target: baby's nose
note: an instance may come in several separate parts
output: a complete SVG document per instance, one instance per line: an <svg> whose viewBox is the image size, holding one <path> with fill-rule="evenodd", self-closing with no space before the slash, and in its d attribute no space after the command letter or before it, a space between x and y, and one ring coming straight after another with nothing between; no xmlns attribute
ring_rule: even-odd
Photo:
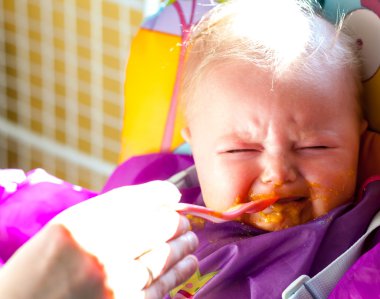
<svg viewBox="0 0 380 299"><path fill-rule="evenodd" d="M275 154L273 155L268 155L263 161L263 170L260 177L262 183L268 184L272 184L278 186L288 183L294 182L297 178L297 171L295 166L291 159L285 155L281 154Z"/></svg>

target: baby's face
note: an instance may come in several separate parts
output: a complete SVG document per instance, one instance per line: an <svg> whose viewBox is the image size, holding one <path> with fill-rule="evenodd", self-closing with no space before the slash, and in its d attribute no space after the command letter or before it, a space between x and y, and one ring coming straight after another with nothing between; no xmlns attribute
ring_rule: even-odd
<svg viewBox="0 0 380 299"><path fill-rule="evenodd" d="M187 134L194 156L205 205L221 212L239 203L269 197L279 198L277 202L263 211L255 214L248 214L240 219L244 222L266 230L277 230L304 223L325 214L334 208L349 201L355 190L360 134L366 126L358 117L353 85L341 72L331 70L319 77L310 78L302 82L289 74L286 79L272 84L272 75L261 71L251 66L239 64L221 66L204 76L194 92L195 112L189 124Z"/></svg>

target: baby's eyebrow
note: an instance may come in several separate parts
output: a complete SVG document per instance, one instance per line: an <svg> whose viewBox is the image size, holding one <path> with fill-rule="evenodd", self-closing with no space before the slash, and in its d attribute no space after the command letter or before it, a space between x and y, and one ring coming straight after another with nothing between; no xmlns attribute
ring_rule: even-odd
<svg viewBox="0 0 380 299"><path fill-rule="evenodd" d="M332 130L328 130L324 129L326 130L317 130L302 132L304 133L300 135L300 139L303 140L309 139L324 138L335 138L339 137L339 135L336 131Z"/></svg>
<svg viewBox="0 0 380 299"><path fill-rule="evenodd" d="M216 145L227 145L231 144L239 146L250 147L263 147L260 137L253 133L255 132L240 131L235 131L231 132L227 132L216 139ZM317 140L324 139L322 140L330 139L338 140L339 134L335 130L331 129L312 129L314 130L298 132L292 137L290 141L295 142L300 142L310 140Z"/></svg>
<svg viewBox="0 0 380 299"><path fill-rule="evenodd" d="M253 129L249 129L251 130L240 130L228 131L223 134L220 138L223 138L227 140L231 140L236 141L236 140L249 141L255 142L257 141L257 137Z"/></svg>
<svg viewBox="0 0 380 299"><path fill-rule="evenodd" d="M221 135L218 139L217 137L217 141L224 142L248 142L246 141L252 139L252 137L247 134L229 133Z"/></svg>
<svg viewBox="0 0 380 299"><path fill-rule="evenodd" d="M242 135L234 133L230 133L220 136L216 141L217 147L229 146L234 145L232 146L251 147L256 147L254 148L262 147L262 144L255 138L250 134L246 134Z"/></svg>

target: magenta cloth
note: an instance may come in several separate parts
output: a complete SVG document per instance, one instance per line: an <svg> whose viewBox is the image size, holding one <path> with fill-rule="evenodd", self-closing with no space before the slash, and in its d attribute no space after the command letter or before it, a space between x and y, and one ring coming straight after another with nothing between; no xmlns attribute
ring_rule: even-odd
<svg viewBox="0 0 380 299"><path fill-rule="evenodd" d="M31 237L36 233L52 218L57 214L71 206L89 198L93 197L96 193L60 180L41 169L36 169L25 174L22 170L12 169L0 170L0 259L1 263L5 263L14 252Z"/></svg>
<svg viewBox="0 0 380 299"><path fill-rule="evenodd" d="M332 293L330 294L329 299L339 299L343 298L348 299L367 298L371 299L380 298L380 277L379 273L380 269L380 243L373 248L358 259L354 265L350 268L338 283Z"/></svg>

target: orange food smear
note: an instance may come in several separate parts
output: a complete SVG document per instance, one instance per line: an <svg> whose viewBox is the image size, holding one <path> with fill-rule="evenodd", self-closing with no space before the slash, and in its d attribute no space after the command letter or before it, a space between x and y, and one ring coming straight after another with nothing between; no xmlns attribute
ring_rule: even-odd
<svg viewBox="0 0 380 299"><path fill-rule="evenodd" d="M195 228L199 229L204 227L206 220L203 219L199 217L188 214L185 216L189 219L190 225L190 230L193 230Z"/></svg>
<svg viewBox="0 0 380 299"><path fill-rule="evenodd" d="M249 199L253 201L258 200L270 199L272 198L279 197L274 193L271 193L267 194L251 194L249 195Z"/></svg>

